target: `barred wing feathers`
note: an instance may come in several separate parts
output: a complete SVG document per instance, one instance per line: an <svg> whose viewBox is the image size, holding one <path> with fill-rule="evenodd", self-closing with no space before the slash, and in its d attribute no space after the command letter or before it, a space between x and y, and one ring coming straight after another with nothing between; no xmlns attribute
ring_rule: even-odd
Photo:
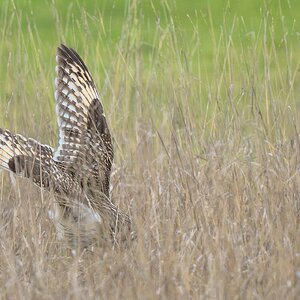
<svg viewBox="0 0 300 300"><path fill-rule="evenodd" d="M51 170L51 163L53 152L54 150L49 146L40 144L40 143L33 139L27 139L20 134L15 135L6 130L0 129L0 167L6 170L28 178L31 178L36 185L41 186L49 186L49 178L53 170Z"/></svg>
<svg viewBox="0 0 300 300"><path fill-rule="evenodd" d="M106 120L96 87L90 74L85 64L76 52L72 49L61 45L57 51L57 77L55 81L56 89L55 95L56 101L56 107L59 129L59 144L57 149L54 154L54 160L62 163L67 170L77 176L81 182L85 182L88 186L92 185L100 189L108 196L108 189L111 166L113 158L113 152L110 133L107 125Z"/></svg>
<svg viewBox="0 0 300 300"><path fill-rule="evenodd" d="M86 230L90 230L89 224L99 223L99 219L107 224L114 236L122 228L131 229L131 219L119 210L109 199L109 184L111 168L113 157L113 151L110 134L98 93L92 78L85 64L74 50L61 44L57 51L57 77L55 82L56 88L55 96L56 100L56 108L59 130L59 140L57 149L55 150L32 139L27 139L20 135L13 134L6 130L0 129L0 168L4 169L31 179L37 185L54 192L59 208L55 219L58 229L62 228L64 234L75 238L78 234L83 235L83 239L91 239Z"/></svg>

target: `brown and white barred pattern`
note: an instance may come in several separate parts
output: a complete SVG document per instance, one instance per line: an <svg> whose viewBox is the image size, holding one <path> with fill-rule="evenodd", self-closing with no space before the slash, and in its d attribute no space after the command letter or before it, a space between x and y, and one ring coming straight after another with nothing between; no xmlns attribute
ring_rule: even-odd
<svg viewBox="0 0 300 300"><path fill-rule="evenodd" d="M0 129L0 167L21 176L29 178L37 185L53 192L57 201L57 209L54 216L59 233L73 242L75 236L79 237L83 246L87 246L93 239L92 234L104 234L104 226L113 235L122 227L126 228L125 233L130 227L130 220L127 215L119 211L109 198L109 186L111 169L113 158L113 151L110 133L107 124L100 98L92 78L85 64L74 50L61 44L57 51L57 61L55 87L56 108L59 130L59 142L56 150L47 145L43 145L32 139L27 139L19 135L15 135L6 130Z"/></svg>

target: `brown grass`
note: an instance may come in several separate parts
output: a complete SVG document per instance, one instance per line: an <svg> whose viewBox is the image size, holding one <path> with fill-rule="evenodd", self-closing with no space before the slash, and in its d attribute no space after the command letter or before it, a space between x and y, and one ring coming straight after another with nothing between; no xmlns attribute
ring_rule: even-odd
<svg viewBox="0 0 300 300"><path fill-rule="evenodd" d="M56 298L125 298L129 299L144 298L231 298L296 298L299 293L300 266L299 209L299 175L297 169L297 144L278 145L271 149L268 143L256 144L244 140L238 147L231 142L215 144L207 148L204 157L191 157L189 151L178 144L175 133L169 145L170 158L161 150L153 158L153 143L159 139L156 134L143 137L134 154L136 160L125 166L115 166L113 198L125 208L130 204L132 217L136 224L138 240L121 249L101 248L73 257L56 242L54 226L47 218L50 199L24 181L18 181L17 188L10 186L7 176L3 176L1 200L1 268L0 279L2 298L36 298L41 299Z"/></svg>
<svg viewBox="0 0 300 300"><path fill-rule="evenodd" d="M52 201L51 195L41 191L22 178L13 186L7 173L0 173L0 294L3 299L185 299L296 299L300 293L300 189L299 162L300 156L299 125L299 59L293 54L295 50L286 38L280 52L269 30L270 26L266 18L265 27L245 46L231 39L230 33L224 31L214 37L213 59L208 70L201 56L201 48L196 36L192 46L181 47L172 25L159 29L153 40L153 52L146 60L140 49L139 30L132 20L127 20L123 35L115 52L109 53L105 67L97 42L93 48L84 47L88 64L96 82L105 82L96 68L101 65L107 75L102 94L109 122L114 138L116 156L112 179L112 200L130 214L135 223L138 239L121 248L95 248L73 256L56 239L54 224L48 218L48 211ZM16 62L7 65L6 88L1 93L2 116L1 125L51 144L55 145L56 131L52 82L54 75L54 53L51 59L41 51L29 63L25 55L10 48L11 61ZM44 72L38 72L41 65L45 65ZM53 59L52 66L43 63ZM39 49L39 41L31 48ZM26 40L19 47L26 49ZM40 83L37 91L36 81Z"/></svg>

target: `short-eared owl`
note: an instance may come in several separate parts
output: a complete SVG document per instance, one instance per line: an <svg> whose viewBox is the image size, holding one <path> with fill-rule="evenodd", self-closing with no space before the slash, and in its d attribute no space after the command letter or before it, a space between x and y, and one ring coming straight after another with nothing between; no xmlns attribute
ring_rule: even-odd
<svg viewBox="0 0 300 300"><path fill-rule="evenodd" d="M11 133L7 130L0 129L0 167L14 173L31 179L35 184L52 192L56 200L56 208L53 216L60 237L64 236L69 242L86 246L93 242L97 236L105 239L112 236L114 237L121 232L123 236L130 232L131 223L129 217L120 211L110 200L109 189L111 168L114 155L112 145L111 136L107 124L100 98L92 78L85 64L77 53L72 49L60 44L57 50L57 61L55 87L56 110L59 129L59 140L57 149L41 144L35 140L25 138L20 135Z"/></svg>

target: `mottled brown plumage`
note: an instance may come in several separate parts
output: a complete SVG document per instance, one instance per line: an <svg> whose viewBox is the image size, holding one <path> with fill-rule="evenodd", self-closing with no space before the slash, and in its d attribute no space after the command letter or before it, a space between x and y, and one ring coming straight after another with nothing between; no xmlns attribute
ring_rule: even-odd
<svg viewBox="0 0 300 300"><path fill-rule="evenodd" d="M0 129L0 167L16 174L29 178L37 185L53 192L57 203L56 211L51 215L55 221L60 237L64 237L74 245L86 246L102 238L106 240L118 233L122 233L122 238L130 232L131 223L129 217L120 211L110 200L109 189L111 168L114 155L111 138L100 98L92 78L85 64L74 50L61 44L57 51L57 61L55 87L56 108L59 130L59 142L56 150L47 145L43 145L32 139L27 139L20 135L15 135L6 130Z"/></svg>

